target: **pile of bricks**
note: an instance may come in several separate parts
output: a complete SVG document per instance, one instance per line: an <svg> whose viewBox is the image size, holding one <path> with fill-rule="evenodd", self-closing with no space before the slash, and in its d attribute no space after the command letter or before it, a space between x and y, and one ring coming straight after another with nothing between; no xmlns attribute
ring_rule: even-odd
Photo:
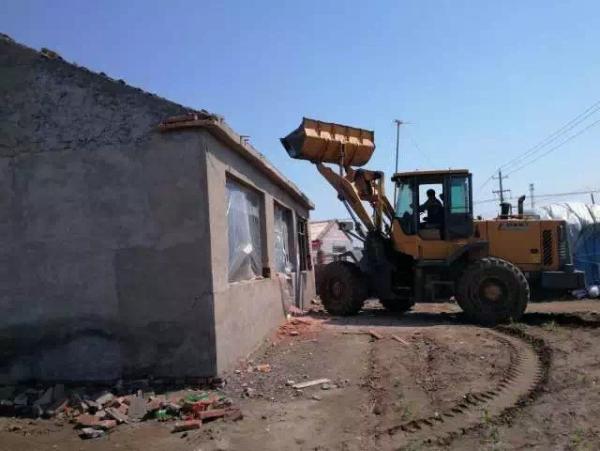
<svg viewBox="0 0 600 451"><path fill-rule="evenodd" d="M302 318L294 317L287 320L287 321L280 325L277 332L279 336L287 335L290 336L295 336L302 335L308 331L312 330L315 323L312 319L308 318Z"/></svg>
<svg viewBox="0 0 600 451"><path fill-rule="evenodd" d="M116 395L109 391L102 391L91 394L85 389L72 389L67 393L63 384L59 384L42 390L29 388L7 399L0 400L0 415L11 416L53 418L73 423L81 438L87 439L101 437L119 425L151 420L164 422L175 421L172 432L177 432L198 429L202 423L221 418L234 421L243 418L239 407L233 405L230 399L213 390L189 390L163 394L139 390L133 394Z"/></svg>

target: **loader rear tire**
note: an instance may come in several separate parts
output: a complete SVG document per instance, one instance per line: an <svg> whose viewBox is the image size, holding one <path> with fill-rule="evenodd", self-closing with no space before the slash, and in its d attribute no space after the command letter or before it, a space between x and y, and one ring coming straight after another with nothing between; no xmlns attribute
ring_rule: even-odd
<svg viewBox="0 0 600 451"><path fill-rule="evenodd" d="M408 311L413 307L414 303L412 299L399 298L393 299L380 299L379 301L383 307L387 310L391 312L398 313L404 313Z"/></svg>
<svg viewBox="0 0 600 451"><path fill-rule="evenodd" d="M357 266L351 263L339 261L327 264L323 269L319 289L320 296L323 304L329 314L339 316L347 316L357 314L361 309L368 294L366 281L363 275Z"/></svg>
<svg viewBox="0 0 600 451"><path fill-rule="evenodd" d="M526 308L530 295L530 290L528 282L521 270L511 263L502 259L491 257L487 257L476 261L467 267L459 279L457 293L457 302L471 320L487 326L492 326L512 320L516 321L520 319Z"/></svg>

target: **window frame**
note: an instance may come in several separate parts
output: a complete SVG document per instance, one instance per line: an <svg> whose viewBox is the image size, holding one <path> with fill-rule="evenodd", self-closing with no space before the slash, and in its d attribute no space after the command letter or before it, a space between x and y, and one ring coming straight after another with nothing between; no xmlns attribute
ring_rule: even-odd
<svg viewBox="0 0 600 451"><path fill-rule="evenodd" d="M294 238L294 211L276 199L273 199L273 238L276 237L275 231L276 227L276 210L279 209L284 212L284 215L287 215L287 235L288 257L292 268L292 272L295 272L297 264L296 259L297 250ZM276 273L280 272L276 266L277 264L277 256L274 255L273 264L273 268ZM275 244L274 243L274 254L276 250ZM272 242L275 243L275 239Z"/></svg>
<svg viewBox="0 0 600 451"><path fill-rule="evenodd" d="M269 264L267 241L267 228L265 210L265 193L261 190L227 171L226 170L225 183L226 206L225 211L225 221L227 225L227 239L228 243L227 248L228 255L227 266L227 280L229 284L236 283L257 281L270 278L271 274ZM254 278L245 278L237 280L231 280L230 267L230 262L231 242L229 234L228 198L229 200L228 184L232 184L238 187L242 191L249 192L257 196L258 210L258 232L260 259L260 265L259 272Z"/></svg>
<svg viewBox="0 0 600 451"><path fill-rule="evenodd" d="M298 253L299 267L296 269L301 272L304 271L308 271L312 270L312 258L310 246L310 241L308 223L308 219L300 215L296 214L296 236L298 248Z"/></svg>

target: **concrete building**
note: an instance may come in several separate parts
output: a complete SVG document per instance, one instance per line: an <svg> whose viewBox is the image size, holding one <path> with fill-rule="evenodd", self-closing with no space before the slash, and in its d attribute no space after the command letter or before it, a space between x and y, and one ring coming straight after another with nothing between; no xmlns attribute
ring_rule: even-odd
<svg viewBox="0 0 600 451"><path fill-rule="evenodd" d="M219 117L204 111L195 111L67 62L50 50L33 51L2 35L0 39L0 318L0 383L28 380L110 380L134 377L191 377L215 375L252 352L284 317L285 301L302 307L315 293L307 230L311 202L255 149L246 143ZM293 280L294 291L281 285Z"/></svg>

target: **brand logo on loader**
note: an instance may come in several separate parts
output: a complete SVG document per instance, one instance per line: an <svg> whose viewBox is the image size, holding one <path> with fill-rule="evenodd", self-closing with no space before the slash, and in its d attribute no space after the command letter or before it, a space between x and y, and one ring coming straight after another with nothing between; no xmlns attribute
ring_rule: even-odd
<svg viewBox="0 0 600 451"><path fill-rule="evenodd" d="M530 227L529 226L526 222L507 222L499 224L499 230L512 230L510 231L526 230Z"/></svg>

